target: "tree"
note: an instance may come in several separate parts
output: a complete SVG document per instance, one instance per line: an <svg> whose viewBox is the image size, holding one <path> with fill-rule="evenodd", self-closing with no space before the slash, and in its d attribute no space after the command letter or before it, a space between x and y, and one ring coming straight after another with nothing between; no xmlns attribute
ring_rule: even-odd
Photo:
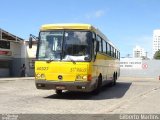
<svg viewBox="0 0 160 120"><path fill-rule="evenodd" d="M160 59L160 50L156 51L156 53L154 55L154 59Z"/></svg>

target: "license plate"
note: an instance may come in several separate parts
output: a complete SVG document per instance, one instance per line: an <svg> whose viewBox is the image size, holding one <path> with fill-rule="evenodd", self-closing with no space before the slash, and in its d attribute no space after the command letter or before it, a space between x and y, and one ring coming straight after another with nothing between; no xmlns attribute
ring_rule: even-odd
<svg viewBox="0 0 160 120"><path fill-rule="evenodd" d="M56 86L56 89L59 90L64 90L65 88L65 86Z"/></svg>

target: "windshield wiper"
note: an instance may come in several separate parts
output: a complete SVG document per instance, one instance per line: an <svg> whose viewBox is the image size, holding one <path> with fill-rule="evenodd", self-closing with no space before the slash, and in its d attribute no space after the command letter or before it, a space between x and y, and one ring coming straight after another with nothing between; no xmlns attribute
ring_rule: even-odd
<svg viewBox="0 0 160 120"><path fill-rule="evenodd" d="M50 59L45 62L49 63L53 61L56 61L52 58L54 57L50 57Z"/></svg>

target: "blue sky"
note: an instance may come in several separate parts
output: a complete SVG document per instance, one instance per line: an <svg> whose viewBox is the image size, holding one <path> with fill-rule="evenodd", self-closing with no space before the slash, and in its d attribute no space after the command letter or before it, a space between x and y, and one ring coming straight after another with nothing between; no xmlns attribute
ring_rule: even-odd
<svg viewBox="0 0 160 120"><path fill-rule="evenodd" d="M150 56L152 52L152 39L153 29L160 29L160 0L0 0L0 28L1 28L18 36L25 39L28 39L30 33L37 35L40 27L42 24L55 23L89 23L99 28L121 51L121 57L125 56L128 54L132 54L132 49L137 45L141 46L147 51Z"/></svg>

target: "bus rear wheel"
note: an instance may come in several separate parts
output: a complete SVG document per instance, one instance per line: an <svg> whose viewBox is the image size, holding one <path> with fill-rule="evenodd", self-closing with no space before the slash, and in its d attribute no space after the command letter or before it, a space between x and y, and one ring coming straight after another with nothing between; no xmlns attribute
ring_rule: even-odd
<svg viewBox="0 0 160 120"><path fill-rule="evenodd" d="M62 90L56 90L56 94L58 95L62 95Z"/></svg>

